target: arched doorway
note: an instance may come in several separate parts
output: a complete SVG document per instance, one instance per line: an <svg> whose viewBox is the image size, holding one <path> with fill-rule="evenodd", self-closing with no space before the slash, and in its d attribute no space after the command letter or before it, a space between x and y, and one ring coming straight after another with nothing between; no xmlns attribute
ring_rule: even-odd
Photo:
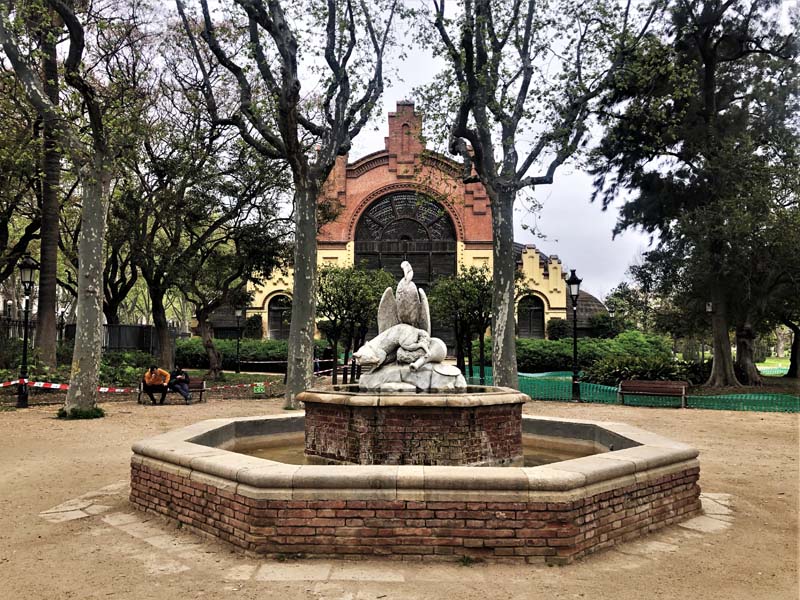
<svg viewBox="0 0 800 600"><path fill-rule="evenodd" d="M355 265L363 265L368 269L384 269L389 272L398 280L404 275L400 266L403 261L407 261L413 266L415 283L429 294L435 282L441 277L455 275L457 265L455 228L451 217L441 204L426 196L412 191L403 191L390 194L375 201L360 216L355 233ZM451 349L454 344L454 334L449 325L438 325L434 323L431 334L442 339ZM377 331L373 331L368 337L372 337Z"/></svg>
<svg viewBox="0 0 800 600"><path fill-rule="evenodd" d="M522 338L532 338L541 339L545 338L544 303L540 298L530 295L526 295L520 301L517 309L518 335Z"/></svg>
<svg viewBox="0 0 800 600"><path fill-rule="evenodd" d="M291 316L291 299L285 295L278 295L269 300L267 313L268 319L268 333L269 339L278 340L284 340L288 339Z"/></svg>
<svg viewBox="0 0 800 600"><path fill-rule="evenodd" d="M406 259L414 270L416 283L429 291L432 285L439 277L454 275L456 271L456 238L454 225L447 211L437 202L421 194L411 191L403 191L384 196L369 206L360 217L355 232L355 261L357 265L363 264L372 269L383 268L399 279L402 275L401 263Z"/></svg>

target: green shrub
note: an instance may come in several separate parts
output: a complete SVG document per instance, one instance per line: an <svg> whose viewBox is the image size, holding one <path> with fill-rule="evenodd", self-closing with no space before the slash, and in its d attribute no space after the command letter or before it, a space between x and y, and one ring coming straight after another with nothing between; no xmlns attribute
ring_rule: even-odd
<svg viewBox="0 0 800 600"><path fill-rule="evenodd" d="M57 413L57 417L60 419L92 419L101 418L105 416L104 410L96 406L88 409L72 408L69 412L63 407L60 408Z"/></svg>
<svg viewBox="0 0 800 600"><path fill-rule="evenodd" d="M552 318L548 321L546 330L547 334L547 338L551 340L557 340L569 337L571 337L572 333L571 328L567 320L559 318Z"/></svg>
<svg viewBox="0 0 800 600"><path fill-rule="evenodd" d="M155 362L154 357L148 353L135 350L130 351L116 351L103 353L100 369L100 381L104 384L114 384L126 386L135 386L142 380L144 373L149 366Z"/></svg>
<svg viewBox="0 0 800 600"><path fill-rule="evenodd" d="M288 352L288 343L283 340L266 340L242 339L240 345L240 359L243 370L262 372L285 372ZM208 358L201 338L197 337L176 340L176 363L187 369L208 369ZM234 370L236 366L236 339L215 339L213 343L222 356L223 370ZM315 345L320 353L328 344L323 340L315 340Z"/></svg>
<svg viewBox="0 0 800 600"><path fill-rule="evenodd" d="M711 368L711 362L701 364L692 362L675 360L661 356L643 357L617 355L607 357L597 361L589 367L585 369L583 379L589 382L603 385L614 386L625 380L688 381L693 384L703 383L709 376Z"/></svg>
<svg viewBox="0 0 800 600"><path fill-rule="evenodd" d="M22 340L14 338L0 337L0 369L5 369L14 370L18 369L21 360L22 348Z"/></svg>
<svg viewBox="0 0 800 600"><path fill-rule="evenodd" d="M667 339L661 336L647 335L637 331L628 331L620 334L612 339L582 338L578 339L578 358L581 369L585 369L601 359L612 356L633 357L671 361L672 357L671 347ZM516 340L518 372L529 373L572 370L572 339L549 340L520 338ZM473 344L473 359L475 364L479 364L477 344ZM487 365L491 365L491 351L487 355ZM491 340L487 338L487 348L491 349Z"/></svg>

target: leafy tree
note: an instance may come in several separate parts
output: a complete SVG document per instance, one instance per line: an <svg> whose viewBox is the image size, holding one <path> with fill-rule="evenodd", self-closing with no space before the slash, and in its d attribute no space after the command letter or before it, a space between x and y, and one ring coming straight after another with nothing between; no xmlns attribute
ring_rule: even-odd
<svg viewBox="0 0 800 600"><path fill-rule="evenodd" d="M317 314L325 320L320 328L332 350L334 363L331 383L338 384L338 350L340 342L344 342L346 365L348 353L362 343L369 327L376 322L378 305L381 297L387 287L392 287L395 282L391 274L383 270L369 271L356 267L345 267L325 266L319 270L317 288Z"/></svg>
<svg viewBox="0 0 800 600"><path fill-rule="evenodd" d="M728 335L734 324L747 331L750 318L741 312L741 299L757 306L761 301L748 293L771 288L755 282L767 275L754 261L768 245L762 228L782 194L775 192L787 180L785 170L797 172L795 132L791 123L796 110L796 64L792 39L778 32L777 3L772 0L706 0L675 5L661 28L661 38L651 37L636 56L631 68L619 74L615 92L604 106L607 131L595 160L596 187L607 207L621 188L636 190L636 196L623 205L616 231L635 226L659 235L659 254L682 282L697 310L710 300L714 358L709 384L719 386L737 385ZM758 378L754 366L747 377Z"/></svg>
<svg viewBox="0 0 800 600"><path fill-rule="evenodd" d="M623 331L619 326L618 322L607 314L603 313L599 313L591 316L589 320L589 333L590 337L599 338L613 338Z"/></svg>
<svg viewBox="0 0 800 600"><path fill-rule="evenodd" d="M23 88L0 55L0 121L4 124L0 132L0 282L4 282L14 273L17 263L39 237L41 225L41 212L38 196L39 188L39 172L35 165L40 152L36 134L38 116L28 102Z"/></svg>
<svg viewBox="0 0 800 600"><path fill-rule="evenodd" d="M482 266L462 267L456 276L440 278L431 291L431 308L435 321L449 323L454 329L456 340L456 361L459 368L466 374L465 355L469 361L469 375L473 373L473 357L472 346L473 340L477 335L479 347L479 371L481 384L485 381L485 367L486 363L485 350L486 332L491 324L492 313L491 309L492 285L488 267Z"/></svg>
<svg viewBox="0 0 800 600"><path fill-rule="evenodd" d="M25 17L25 11L5 3L0 6L0 43L25 91L30 103L57 126L56 136L68 152L81 184L82 200L82 224L79 245L79 271L76 319L77 325L70 385L65 404L66 411L89 409L95 406L102 339L101 297L104 241L111 169L118 142L124 137L126 128L136 121L136 95L130 87L106 88L90 69L104 69L107 74L128 55L131 40L140 34L135 11L128 11L129 6L104 7L108 10L80 12L71 5L58 0L47 0L46 5L57 14L67 31L64 71L64 81L78 97L86 127L81 127L50 100L43 74L35 67L36 56L24 53L20 41L20 27ZM118 111L123 105L126 119L117 119Z"/></svg>
<svg viewBox="0 0 800 600"><path fill-rule="evenodd" d="M222 359L215 346L209 319L214 312L223 306L247 306L252 299L252 295L246 288L251 283L259 283L285 260L286 246L283 220L276 215L274 205L265 211L266 202L256 219L246 215L240 220L233 220L216 230L189 256L176 282L193 307L199 333L207 353L209 366L207 379L218 380L222 372Z"/></svg>
<svg viewBox="0 0 800 600"><path fill-rule="evenodd" d="M640 32L635 32L638 12L599 0L587 3L563 2L464 0L448 13L445 0L432 0L432 9L422 13L432 27L433 50L446 60L446 72L422 93L430 107L428 113L447 115L450 152L464 158L464 182L479 181L485 186L491 205L493 232L493 374L498 385L518 387L515 341L513 222L513 206L520 190L552 183L557 169L579 149L585 137L593 104L609 88L628 53L635 49L656 9L644 17Z"/></svg>
<svg viewBox="0 0 800 600"><path fill-rule="evenodd" d="M175 1L204 81L202 91L214 121L237 126L242 139L267 159L287 161L293 179L295 231L292 320L290 325L286 401L287 408L295 407L295 396L310 385L314 347L317 255L316 246L318 197L338 157L346 154L369 118L383 90L383 60L398 0L358 1L330 0L322 7L306 2L290 4L276 0L237 0L229 15L229 21L221 25L214 22L207 0L201 0L203 38L214 55L215 65L201 53L195 35L196 27L182 0ZM228 111L218 104L218 97L233 84L240 98L236 110ZM301 77L301 71L318 83L317 91L304 98ZM214 81L220 65L230 77ZM246 44L248 53L239 51Z"/></svg>

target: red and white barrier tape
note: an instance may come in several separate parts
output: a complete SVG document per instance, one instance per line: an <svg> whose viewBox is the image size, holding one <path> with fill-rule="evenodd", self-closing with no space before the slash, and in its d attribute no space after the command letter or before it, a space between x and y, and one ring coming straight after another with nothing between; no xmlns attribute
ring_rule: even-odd
<svg viewBox="0 0 800 600"><path fill-rule="evenodd" d="M210 387L206 388L206 391L249 387L264 386L268 388L273 385L273 381L264 381L264 382L224 385ZM34 388L60 390L69 390L69 384L59 383L26 381L27 385ZM98 386L97 391L103 393L133 393L138 391L138 388L123 388L104 386ZM19 384L22 380L16 380L14 381L0 382L0 388Z"/></svg>
<svg viewBox="0 0 800 600"><path fill-rule="evenodd" d="M22 383L26 383L30 387L43 389L64 390L68 390L70 384L46 382L39 382L20 380L16 381L9 381L0 383L0 388ZM98 386L97 391L104 393L130 393L138 391L134 388L123 388L103 386Z"/></svg>

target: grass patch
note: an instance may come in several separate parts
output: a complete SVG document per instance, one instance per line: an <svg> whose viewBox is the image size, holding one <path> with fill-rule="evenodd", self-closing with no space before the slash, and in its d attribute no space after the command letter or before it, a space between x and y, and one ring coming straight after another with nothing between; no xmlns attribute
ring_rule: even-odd
<svg viewBox="0 0 800 600"><path fill-rule="evenodd" d="M774 357L768 357L765 361L757 364L759 366L769 368L774 368L779 367L788 369L790 361L789 357L780 358Z"/></svg>
<svg viewBox="0 0 800 600"><path fill-rule="evenodd" d="M57 418L62 419L93 419L105 417L105 411L96 406L87 409L77 408L73 408L68 411L63 407L60 408L57 413Z"/></svg>
<svg viewBox="0 0 800 600"><path fill-rule="evenodd" d="M8 412L15 411L17 407L10 405L4 404L0 404L0 412Z"/></svg>
<svg viewBox="0 0 800 600"><path fill-rule="evenodd" d="M207 380L207 385L209 386L226 384L230 385L259 383L269 381L273 383L283 383L283 375L272 375L261 373L238 373L224 372L221 379L215 381ZM191 379L199 381L205 378L206 370L187 370L186 371Z"/></svg>

